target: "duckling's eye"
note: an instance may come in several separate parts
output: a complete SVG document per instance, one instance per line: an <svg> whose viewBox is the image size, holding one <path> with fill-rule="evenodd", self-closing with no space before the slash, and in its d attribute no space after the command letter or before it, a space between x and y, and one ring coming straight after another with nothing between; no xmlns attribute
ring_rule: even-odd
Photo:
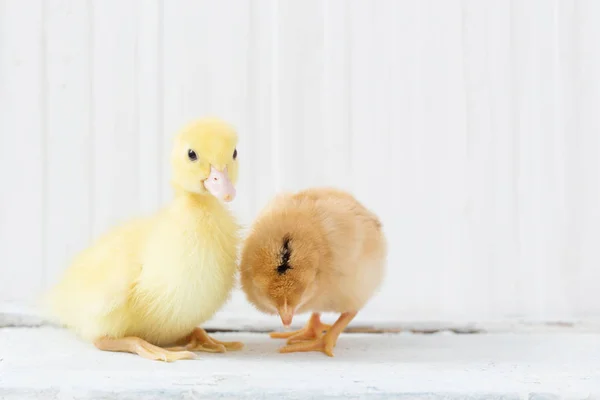
<svg viewBox="0 0 600 400"><path fill-rule="evenodd" d="M197 160L197 156L195 152L191 149L189 149L188 152L188 157L191 161L195 161Z"/></svg>
<svg viewBox="0 0 600 400"><path fill-rule="evenodd" d="M233 160L236 160L237 156L238 152L237 154L237 149L234 149L233 158Z"/></svg>

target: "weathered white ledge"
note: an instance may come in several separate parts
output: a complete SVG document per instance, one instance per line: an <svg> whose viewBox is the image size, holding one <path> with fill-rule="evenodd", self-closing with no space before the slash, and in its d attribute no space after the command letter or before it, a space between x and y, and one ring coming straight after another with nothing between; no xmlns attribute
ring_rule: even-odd
<svg viewBox="0 0 600 400"><path fill-rule="evenodd" d="M241 352L222 354L199 353L200 359L169 364L148 361L133 355L101 352L79 341L65 331L52 328L3 328L0 334L0 399L179 399L230 398L297 399L301 398L444 399L452 398L515 399L600 398L600 335L589 333L542 333L460 335L452 334L419 335L409 334L345 334L338 342L335 359L316 353L282 355L276 352L281 342L270 339L264 334L239 333L215 334L219 338L243 340L247 347Z"/></svg>

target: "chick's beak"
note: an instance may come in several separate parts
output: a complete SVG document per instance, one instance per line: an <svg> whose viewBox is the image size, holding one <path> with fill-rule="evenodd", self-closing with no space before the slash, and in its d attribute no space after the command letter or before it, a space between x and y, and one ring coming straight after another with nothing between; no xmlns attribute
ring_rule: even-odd
<svg viewBox="0 0 600 400"><path fill-rule="evenodd" d="M236 194L235 188L231 182L228 175L227 168L224 168L223 171L219 171L218 169L211 165L210 173L208 177L204 182L204 186L211 194L217 198L226 202L230 202L235 198Z"/></svg>
<svg viewBox="0 0 600 400"><path fill-rule="evenodd" d="M294 314L294 310L291 308L286 304L282 305L284 306L278 307L278 311L282 322L285 327L287 328L291 325Z"/></svg>

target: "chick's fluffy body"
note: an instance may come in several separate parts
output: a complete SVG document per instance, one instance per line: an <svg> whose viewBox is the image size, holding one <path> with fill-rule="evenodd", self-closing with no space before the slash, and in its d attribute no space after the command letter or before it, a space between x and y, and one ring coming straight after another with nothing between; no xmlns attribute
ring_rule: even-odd
<svg viewBox="0 0 600 400"><path fill-rule="evenodd" d="M228 209L215 198L203 193L192 193L179 189L185 183L190 186L205 175L193 176L192 171L182 171L176 163L174 185L178 194L170 204L152 216L131 220L109 231L75 258L58 283L49 293L47 299L47 310L53 319L74 331L85 340L92 341L102 337L115 338L134 336L160 346L173 343L190 334L193 329L211 317L227 300L235 280L238 239L238 225ZM191 135L181 137L182 146L174 148L176 153L186 157L188 144L194 145L198 149L207 149L202 135ZM229 155L235 147L236 136L225 136L224 140ZM210 160L210 145L202 156ZM206 168L196 162L199 168ZM231 171L238 167L230 166Z"/></svg>
<svg viewBox="0 0 600 400"><path fill-rule="evenodd" d="M242 252L241 279L243 289L249 301L262 311L274 315L283 302L296 308L296 313L312 312L339 312L358 311L367 303L379 286L384 276L387 247L381 224L377 217L348 193L331 188L316 188L276 197L261 213L253 225ZM289 239L289 269L281 275L276 268L282 263L282 243Z"/></svg>

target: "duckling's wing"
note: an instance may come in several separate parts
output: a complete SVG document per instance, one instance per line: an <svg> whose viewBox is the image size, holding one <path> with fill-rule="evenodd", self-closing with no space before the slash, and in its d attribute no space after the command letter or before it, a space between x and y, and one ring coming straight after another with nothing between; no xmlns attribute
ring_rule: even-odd
<svg viewBox="0 0 600 400"><path fill-rule="evenodd" d="M137 281L142 266L130 259L126 260L120 259L112 262L102 263L99 267L94 270L90 270L82 279L88 282L83 286L85 293L81 293L79 297L85 299L90 313L100 316L105 316L117 309L125 306Z"/></svg>
<svg viewBox="0 0 600 400"><path fill-rule="evenodd" d="M141 264L138 260L140 235L139 229L134 225L114 230L100 239L93 245L78 255L72 264L65 272L62 278L49 294L47 300L50 315L62 320L103 317L116 309L125 306L139 276L141 269Z"/></svg>

